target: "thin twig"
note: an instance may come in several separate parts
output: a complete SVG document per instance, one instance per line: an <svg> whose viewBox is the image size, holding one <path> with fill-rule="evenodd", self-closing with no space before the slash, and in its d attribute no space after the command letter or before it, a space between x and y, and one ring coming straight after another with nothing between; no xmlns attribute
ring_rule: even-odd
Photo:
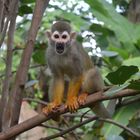
<svg viewBox="0 0 140 140"><path fill-rule="evenodd" d="M64 129L54 126L47 125L41 124L39 126L43 127L48 128L54 129L60 131L64 131Z"/></svg>
<svg viewBox="0 0 140 140"><path fill-rule="evenodd" d="M29 67L29 69L32 69L44 66L47 66L47 63L46 65L44 64L37 64L39 65L34 65ZM1 74L3 75L0 75L0 78L2 78L6 75L5 74ZM13 74L17 72L18 71L12 71L11 77L12 75Z"/></svg>
<svg viewBox="0 0 140 140"><path fill-rule="evenodd" d="M2 25L4 18L4 5L5 1L1 0L0 9L0 34L2 30Z"/></svg>
<svg viewBox="0 0 140 140"><path fill-rule="evenodd" d="M44 101L38 99L28 98L23 98L23 101L31 101L44 105L48 105L48 103Z"/></svg>
<svg viewBox="0 0 140 140"><path fill-rule="evenodd" d="M8 28L8 26L13 17L16 18L15 15L16 14L17 16L17 14L18 0L12 0L11 2L10 0L8 7L9 5L9 12L7 17L6 18L6 19L2 33L0 40L0 46L1 48L2 44L4 41L6 34L6 32Z"/></svg>
<svg viewBox="0 0 140 140"><path fill-rule="evenodd" d="M85 117L88 112L92 110L90 108L89 110L85 112L81 115L80 122L82 122L84 117Z"/></svg>
<svg viewBox="0 0 140 140"><path fill-rule="evenodd" d="M137 137L140 137L140 134L125 126L119 123L114 121L112 119L104 118L100 118L102 117L98 118L99 121L103 121L109 123L111 123L129 132L133 135ZM78 114L63 114L66 115L67 115L71 117L72 116L70 115L74 115L72 117L75 116L75 117L79 117L82 115ZM87 118L92 118L92 115L85 115L82 117Z"/></svg>
<svg viewBox="0 0 140 140"><path fill-rule="evenodd" d="M74 131L71 131L72 136L77 140L79 139L77 135ZM63 118L63 122L68 128L69 126L69 124L67 120Z"/></svg>
<svg viewBox="0 0 140 140"><path fill-rule="evenodd" d="M100 118L97 120L102 121L113 124L125 130L135 136L135 137L140 138L140 134L132 130L132 129L125 126L119 123L112 120L113 119L108 119Z"/></svg>
<svg viewBox="0 0 140 140"><path fill-rule="evenodd" d="M102 121L113 124L127 131L136 137L140 138L140 134L134 131L130 128L127 127L119 123L112 120L113 119L107 119L109 118L105 119L107 118L101 118L101 117L97 119L100 121ZM78 116L78 114L64 114L67 115L71 117L72 116L70 115L74 115L72 117L75 116L76 117L80 117L80 113ZM87 118L92 118L92 116L90 115L85 115L82 117Z"/></svg>
<svg viewBox="0 0 140 140"><path fill-rule="evenodd" d="M99 118L96 116L93 117L88 119L82 122L67 129L59 133L55 134L54 135L43 138L39 139L42 140L48 140L53 139L58 137L62 137L63 135L68 133L77 128L81 127L81 126L86 124L94 120L97 120Z"/></svg>
<svg viewBox="0 0 140 140"><path fill-rule="evenodd" d="M118 103L117 106L118 107L126 106L126 105L138 102L140 101L140 95L134 97L133 98L125 99L122 101L120 102L122 103Z"/></svg>
<svg viewBox="0 0 140 140"><path fill-rule="evenodd" d="M81 127L81 126L86 124L90 122L95 120L102 121L113 124L125 130L133 135L138 138L140 138L140 134L132 130L132 129L125 126L121 124L110 119L100 118L96 116L92 116L94 117L91 117L88 119L82 122L67 129L61 132L44 138L39 139L42 140L50 140L55 138L60 137L64 135L77 128Z"/></svg>
<svg viewBox="0 0 140 140"><path fill-rule="evenodd" d="M0 49L4 41L6 34L7 29L9 24L9 18L10 17L6 18L6 22L5 22L4 26L0 40Z"/></svg>
<svg viewBox="0 0 140 140"><path fill-rule="evenodd" d="M73 114L67 113L62 116L67 117L80 117L81 119L82 114ZM91 117L91 115L85 115L82 117L87 118Z"/></svg>

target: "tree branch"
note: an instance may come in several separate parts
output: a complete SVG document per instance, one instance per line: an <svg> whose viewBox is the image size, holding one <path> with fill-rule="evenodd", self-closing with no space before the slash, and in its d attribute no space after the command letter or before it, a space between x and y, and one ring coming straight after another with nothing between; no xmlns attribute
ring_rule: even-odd
<svg viewBox="0 0 140 140"><path fill-rule="evenodd" d="M32 101L43 105L47 105L48 103L42 100L30 98L25 97L27 98L23 98L23 101Z"/></svg>
<svg viewBox="0 0 140 140"><path fill-rule="evenodd" d="M42 113L31 118L21 123L10 128L5 131L4 130L1 134L0 132L0 139L4 140L8 140L10 138L20 134L23 132L24 132L34 127L35 127L44 122L47 121L52 118L56 115L60 115L65 113L68 112L68 109L65 108L64 105L63 105L58 108L55 113L52 113L47 116L46 116ZM90 105L95 103L96 102L106 100L114 99L122 97L133 96L140 93L140 91L133 90L129 89L125 89L119 92L114 95L108 96L105 95L100 92L97 92L88 96L85 104L81 106L80 107L80 108L89 107Z"/></svg>
<svg viewBox="0 0 140 140"><path fill-rule="evenodd" d="M138 138L140 138L140 134L132 130L132 129L125 126L119 123L112 120L113 119L100 118L97 120L102 121L113 124L125 130L133 135Z"/></svg>
<svg viewBox="0 0 140 140"><path fill-rule="evenodd" d="M6 64L5 77L2 90L2 94L0 108L0 132L3 128L4 130L7 126L5 125L7 125L7 121L3 120L5 119L4 109L5 111L7 103L8 102L9 92L11 77L10 79L12 71L12 63L13 49L12 51L13 47L13 44L15 28L17 14L18 6L18 1L14 0L16 1L12 1L10 5L10 16L9 14L10 23L8 31L7 46Z"/></svg>
<svg viewBox="0 0 140 140"><path fill-rule="evenodd" d="M61 137L66 134L77 128L81 127L81 126L86 124L90 122L95 120L102 121L113 124L125 130L133 135L138 138L140 138L140 134L132 130L132 129L125 126L119 123L114 121L111 119L102 118L95 116L91 117L90 118L86 120L81 122L81 123L75 125L67 129L53 135L39 139L42 140L49 140L59 137Z"/></svg>
<svg viewBox="0 0 140 140"><path fill-rule="evenodd" d="M38 125L41 127L53 129L60 131L64 131L64 129L54 126L45 125L43 124Z"/></svg>
<svg viewBox="0 0 140 140"><path fill-rule="evenodd" d="M138 95L134 97L129 99L125 99L119 103L118 103L116 107L118 108L124 106L128 105L129 104L135 103L140 101L140 95Z"/></svg>
<svg viewBox="0 0 140 140"><path fill-rule="evenodd" d="M12 19L17 18L13 16L15 16L15 12L17 16L18 1L19 0L10 0L12 1L7 2L9 1L4 1L2 2L3 6L3 9L1 14L3 14L1 18L4 18L1 20L7 19L6 20L4 23L4 27L3 27L0 39L0 46L1 48L2 44L4 41L6 34L6 30L7 32L8 26L9 24ZM5 6L6 4L8 9L8 10L4 8ZM7 14L4 15L5 11ZM1 22L1 28L2 26L2 21Z"/></svg>
<svg viewBox="0 0 140 140"><path fill-rule="evenodd" d="M4 1L2 0L0 2L0 33L1 35L2 27L3 18L4 14L3 16L4 10Z"/></svg>
<svg viewBox="0 0 140 140"><path fill-rule="evenodd" d="M18 122L20 111L23 93L24 93L25 84L27 77L27 73L29 68L30 62L30 60L32 53L35 41L38 29L39 29L40 24L44 11L48 4L49 0L36 0L35 11L34 9L33 17L31 25L28 36L28 39L25 45L26 46L23 52L19 67L17 71L15 81L13 85L13 87L11 91L11 95L9 101L9 105L8 103L9 108L7 110L7 114L9 114L9 119L10 124L8 125L12 126L18 123Z"/></svg>
<svg viewBox="0 0 140 140"><path fill-rule="evenodd" d="M30 66L29 69L32 69L44 66L47 66L47 64L38 64L36 65ZM0 77L1 78L5 77L6 75L5 74L1 74ZM17 72L18 71L12 71L11 77L12 75L13 74Z"/></svg>
<svg viewBox="0 0 140 140"><path fill-rule="evenodd" d="M98 117L96 116L94 116L84 121L69 128L65 130L60 132L61 133L57 133L53 135L43 138L39 139L42 140L48 140L59 137L61 136L61 137L65 134L70 132L75 129L81 127L81 126L86 124L90 122L98 119Z"/></svg>

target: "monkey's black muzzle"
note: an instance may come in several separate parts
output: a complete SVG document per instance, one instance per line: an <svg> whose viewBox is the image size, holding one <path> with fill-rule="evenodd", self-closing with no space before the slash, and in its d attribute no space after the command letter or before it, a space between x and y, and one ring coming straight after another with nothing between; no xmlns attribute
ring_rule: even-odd
<svg viewBox="0 0 140 140"><path fill-rule="evenodd" d="M64 51L65 44L63 43L56 43L56 51L58 54L62 54Z"/></svg>

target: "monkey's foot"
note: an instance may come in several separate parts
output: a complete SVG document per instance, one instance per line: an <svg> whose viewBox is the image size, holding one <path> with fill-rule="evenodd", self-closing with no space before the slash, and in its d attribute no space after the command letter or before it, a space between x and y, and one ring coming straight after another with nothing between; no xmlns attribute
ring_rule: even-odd
<svg viewBox="0 0 140 140"><path fill-rule="evenodd" d="M56 111L56 110L59 106L60 105L54 102L51 103L50 102L47 106L42 109L42 112L46 115L50 114L51 113Z"/></svg>
<svg viewBox="0 0 140 140"><path fill-rule="evenodd" d="M83 93L78 96L78 101L80 105L83 105L86 101L88 94L89 93Z"/></svg>
<svg viewBox="0 0 140 140"><path fill-rule="evenodd" d="M77 102L77 97L75 96L71 97L68 97L67 101L66 102L66 106L65 104L66 108L68 108L71 113L76 112L79 107L78 100Z"/></svg>

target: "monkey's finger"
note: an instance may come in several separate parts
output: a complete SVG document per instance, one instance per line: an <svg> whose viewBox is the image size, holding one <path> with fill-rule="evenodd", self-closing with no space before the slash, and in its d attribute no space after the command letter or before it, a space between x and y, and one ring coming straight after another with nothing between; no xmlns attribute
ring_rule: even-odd
<svg viewBox="0 0 140 140"><path fill-rule="evenodd" d="M75 107L73 105L70 110L71 113L75 113L76 111Z"/></svg>
<svg viewBox="0 0 140 140"><path fill-rule="evenodd" d="M78 102L74 102L71 108L72 113L73 112L77 112L78 106L79 108Z"/></svg>
<svg viewBox="0 0 140 140"><path fill-rule="evenodd" d="M75 102L74 107L76 111L79 107L79 106L78 102Z"/></svg>
<svg viewBox="0 0 140 140"><path fill-rule="evenodd" d="M42 110L43 113L47 116L48 115L50 111L49 111L48 107L44 107Z"/></svg>
<svg viewBox="0 0 140 140"><path fill-rule="evenodd" d="M82 105L85 103L88 95L88 93L81 93L83 94L79 95L78 100L79 104Z"/></svg>
<svg viewBox="0 0 140 140"><path fill-rule="evenodd" d="M74 109L74 107L75 106L71 105L69 107L70 112L73 113Z"/></svg>
<svg viewBox="0 0 140 140"><path fill-rule="evenodd" d="M72 104L70 105L68 105L68 110L72 113L73 113L74 107Z"/></svg>
<svg viewBox="0 0 140 140"><path fill-rule="evenodd" d="M69 110L72 114L73 112L73 107L71 106L70 105Z"/></svg>
<svg viewBox="0 0 140 140"><path fill-rule="evenodd" d="M68 107L67 103L66 105L65 103L64 108L67 109Z"/></svg>

